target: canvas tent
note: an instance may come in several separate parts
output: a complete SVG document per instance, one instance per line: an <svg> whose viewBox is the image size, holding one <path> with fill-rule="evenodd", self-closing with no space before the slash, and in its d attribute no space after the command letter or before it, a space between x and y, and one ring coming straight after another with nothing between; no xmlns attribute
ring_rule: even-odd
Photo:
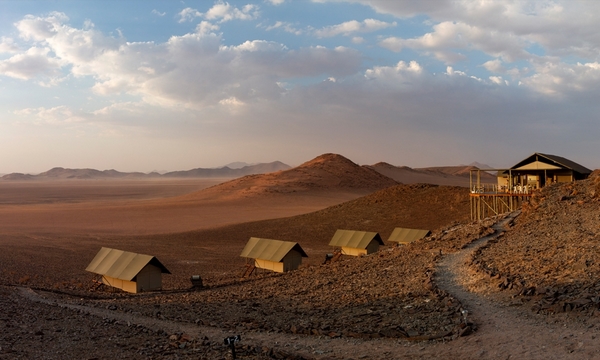
<svg viewBox="0 0 600 360"><path fill-rule="evenodd" d="M298 243L285 241L252 237L247 243L240 256L247 258L254 259L254 265L258 268L266 269L278 272L285 272L297 269L300 265L302 261L302 257L308 257Z"/></svg>
<svg viewBox="0 0 600 360"><path fill-rule="evenodd" d="M412 242L423 238L429 235L432 232L428 230L418 229L404 228L396 227L390 236L388 241L392 242L396 242L400 244L407 244Z"/></svg>
<svg viewBox="0 0 600 360"><path fill-rule="evenodd" d="M85 270L87 271L101 275L104 284L118 288L131 293L135 293L146 291L160 290L162 287L162 273L170 274L169 270L157 259L153 256L134 253L110 248L102 247Z"/></svg>
<svg viewBox="0 0 600 360"><path fill-rule="evenodd" d="M342 248L341 249L342 254L354 256L365 255L373 253L378 251L380 245L384 245L383 241L378 233L374 232L370 232L349 230L337 230L329 244L331 246Z"/></svg>

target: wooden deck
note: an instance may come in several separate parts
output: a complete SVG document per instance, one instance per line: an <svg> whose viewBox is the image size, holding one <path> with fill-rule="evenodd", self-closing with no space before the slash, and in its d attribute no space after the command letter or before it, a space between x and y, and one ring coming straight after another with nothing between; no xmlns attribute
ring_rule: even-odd
<svg viewBox="0 0 600 360"><path fill-rule="evenodd" d="M480 220L497 215L514 211L521 207L522 204L530 199L533 193L495 192L470 192L471 220Z"/></svg>

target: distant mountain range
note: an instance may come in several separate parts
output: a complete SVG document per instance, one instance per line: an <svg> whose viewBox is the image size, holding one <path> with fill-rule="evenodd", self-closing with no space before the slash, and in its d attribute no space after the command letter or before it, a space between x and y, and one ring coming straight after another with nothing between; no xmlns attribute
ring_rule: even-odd
<svg viewBox="0 0 600 360"><path fill-rule="evenodd" d="M183 171L175 171L162 174L155 172L148 173L136 172L121 172L114 170L106 170L102 171L93 169L72 169L57 167L45 172L36 175L17 173L8 174L0 177L1 180L47 180L54 179L58 180L63 179L147 179L170 178L235 178L255 174L260 174L273 172L290 169L290 166L278 161L268 163L262 163L253 165L249 165L238 168L231 168L227 166L219 168L199 168Z"/></svg>
<svg viewBox="0 0 600 360"><path fill-rule="evenodd" d="M470 176L471 170L478 170L479 168L471 165L465 166L466 165L439 167L413 168L405 166L394 166L384 162L381 162L368 167L384 175L404 184L425 183L441 185L470 187ZM481 179L485 182L495 182L497 177L487 172L480 172Z"/></svg>
<svg viewBox="0 0 600 360"><path fill-rule="evenodd" d="M468 165L468 166L472 166L482 170L488 169L492 169L494 168L486 164L484 164L477 162L473 162Z"/></svg>
<svg viewBox="0 0 600 360"><path fill-rule="evenodd" d="M228 167L232 169L237 169L242 168L247 166L258 165L257 163L252 163L252 164L244 162L233 162L228 164L227 164L223 167Z"/></svg>
<svg viewBox="0 0 600 360"><path fill-rule="evenodd" d="M336 188L377 190L399 183L409 184L418 183L469 187L471 170L490 168L485 164L438 167L412 168L405 166L396 166L383 162L372 165L358 165L343 156L335 154L324 154L299 166L293 168L279 161L249 165L240 161L220 168L199 168L183 171L174 171L161 174L157 172L146 173L136 172L120 172L115 170L71 169L57 167L37 175L14 173L1 176L0 180L15 181L31 180L106 179L144 179L179 178L212 178L237 179L226 183L225 187L240 189L252 188L278 192L296 192L306 188L319 189ZM483 170L479 175L484 182L495 182L497 177Z"/></svg>
<svg viewBox="0 0 600 360"><path fill-rule="evenodd" d="M231 168L227 166L220 168L200 168L184 171L178 171L168 172L162 175L162 177L167 177L171 178L175 177L192 178L235 178L250 175L267 173L290 169L290 166L278 161L268 163L263 163L244 166L240 168Z"/></svg>

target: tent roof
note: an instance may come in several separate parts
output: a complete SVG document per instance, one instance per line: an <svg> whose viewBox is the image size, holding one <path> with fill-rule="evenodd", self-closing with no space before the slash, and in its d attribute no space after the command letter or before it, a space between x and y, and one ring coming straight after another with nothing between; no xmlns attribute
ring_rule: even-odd
<svg viewBox="0 0 600 360"><path fill-rule="evenodd" d="M516 169L533 162L538 161L545 163L574 171L581 174L589 174L593 171L585 167L568 159L559 156L539 153L535 153L518 163L509 169Z"/></svg>
<svg viewBox="0 0 600 360"><path fill-rule="evenodd" d="M110 248L102 247L85 270L97 274L104 275L123 280L131 281L149 263L160 268L162 273L170 274L169 270L153 256L134 253Z"/></svg>
<svg viewBox="0 0 600 360"><path fill-rule="evenodd" d="M394 242L405 243L409 243L423 238L430 234L431 230L417 229L404 228L396 227L390 236L388 241Z"/></svg>
<svg viewBox="0 0 600 360"><path fill-rule="evenodd" d="M291 250L295 250L299 252L302 257L308 257L298 243L278 240L251 237L242 252L240 256L249 258L258 259L276 262L280 262Z"/></svg>
<svg viewBox="0 0 600 360"><path fill-rule="evenodd" d="M369 244L372 240L376 240L380 245L384 245L383 241L378 233L374 232L370 232L349 230L340 230L338 229L329 244L331 246L344 247L348 247L362 249L366 249Z"/></svg>

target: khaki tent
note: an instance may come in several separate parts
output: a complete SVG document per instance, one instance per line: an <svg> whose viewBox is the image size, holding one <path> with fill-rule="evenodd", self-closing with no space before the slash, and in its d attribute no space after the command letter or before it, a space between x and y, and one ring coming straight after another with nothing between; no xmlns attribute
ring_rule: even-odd
<svg viewBox="0 0 600 360"><path fill-rule="evenodd" d="M399 227L394 229L388 240L388 241L392 242L396 242L400 244L407 244L412 242L423 238L429 235L432 231L420 229L400 228Z"/></svg>
<svg viewBox="0 0 600 360"><path fill-rule="evenodd" d="M242 257L254 259L256 267L271 270L277 272L285 272L297 269L300 265L302 261L302 257L307 257L306 253L297 243L277 240L251 237L240 255Z"/></svg>
<svg viewBox="0 0 600 360"><path fill-rule="evenodd" d="M378 233L374 232L357 231L349 230L337 230L329 244L331 246L340 247L342 254L356 256L370 254L378 251L380 245L384 245L383 241Z"/></svg>
<svg viewBox="0 0 600 360"><path fill-rule="evenodd" d="M169 270L153 256L133 253L120 250L102 247L86 269L87 271L101 275L104 284L118 288L128 292L135 293L146 291L160 290L162 287L162 273L170 274Z"/></svg>

